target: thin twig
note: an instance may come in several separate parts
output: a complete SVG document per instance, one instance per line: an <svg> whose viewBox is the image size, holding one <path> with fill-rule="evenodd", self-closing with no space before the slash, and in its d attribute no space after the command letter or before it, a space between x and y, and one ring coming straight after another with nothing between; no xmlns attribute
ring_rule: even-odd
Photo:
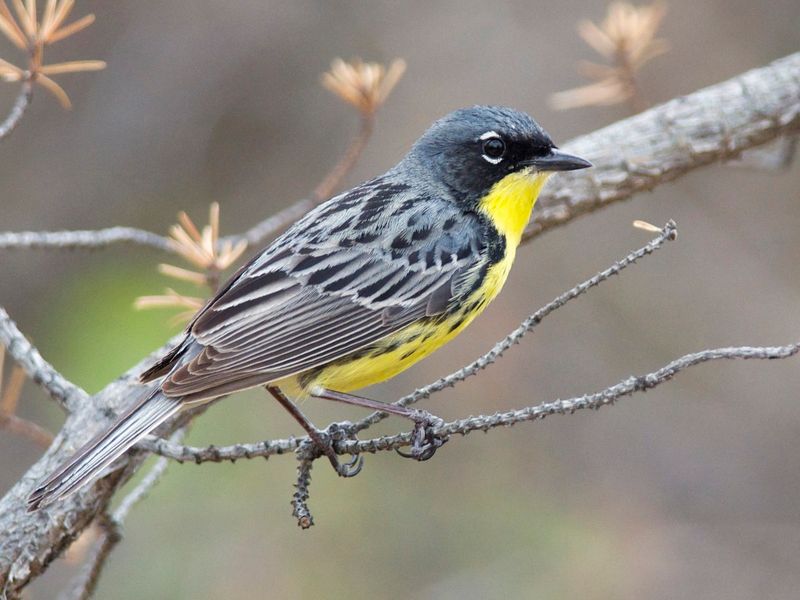
<svg viewBox="0 0 800 600"><path fill-rule="evenodd" d="M199 464L206 462L233 462L242 458L267 457L276 455L291 454L308 438L304 437L297 438L293 437L278 440L218 447L213 445L204 447L197 447L173 444L166 439L149 436L137 444L138 448L152 452L161 456L181 463L192 462Z"/></svg>
<svg viewBox="0 0 800 600"><path fill-rule="evenodd" d="M27 79L22 82L20 91L9 113L5 119L0 125L0 140L4 139L14 130L21 120L31 102L33 85L31 79Z"/></svg>
<svg viewBox="0 0 800 600"><path fill-rule="evenodd" d="M373 132L375 121L375 113L361 113L360 128L358 134L352 141L340 160L323 179L314 192L315 199L320 202L330 197L347 174L352 170L367 144Z"/></svg>
<svg viewBox="0 0 800 600"><path fill-rule="evenodd" d="M219 241L235 243L242 239L246 241L249 247L258 246L284 230L322 201L328 198L347 174L352 170L371 136L374 126L375 116L362 114L360 130L338 163L323 179L314 192L314 199L300 199L277 213L265 219L240 235L227 236Z"/></svg>
<svg viewBox="0 0 800 600"><path fill-rule="evenodd" d="M99 519L103 532L101 539L96 548L69 588L68 592L62 596L63 600L87 600L93 596L101 573L109 556L115 547L123 538L123 529L124 523L132 508L147 496L152 489L160 480L170 463L168 459L160 457L135 488L124 498L113 514ZM170 443L179 444L186 432L186 427L175 432L170 438Z"/></svg>
<svg viewBox="0 0 800 600"><path fill-rule="evenodd" d="M293 516L297 519L298 526L306 530L314 525L314 519L307 505L307 502L310 495L311 471L316 457L305 452L299 459L297 470L297 479L295 485L295 491L292 497ZM309 439L305 444L313 444Z"/></svg>
<svg viewBox="0 0 800 600"><path fill-rule="evenodd" d="M288 227L314 207L316 204L312 199L300 199L271 216L261 221L241 235L226 236L219 241L224 242L228 241L233 242L243 239L247 242L249 248L261 244L275 235Z"/></svg>
<svg viewBox="0 0 800 600"><path fill-rule="evenodd" d="M670 380L680 371L708 361L729 359L760 360L788 359L800 352L800 343L775 347L730 347L706 350L682 356L657 370L642 376L631 376L622 381L599 392L563 400L558 400L511 411L470 417L447 423L432 432L433 436L444 440L455 434L465 435L473 431L480 430L486 432L493 428L510 426L518 423L543 419L547 416L557 414L571 414L578 410L595 409L612 404L620 398L651 389ZM354 454L398 449L411 444L411 433L405 433L365 441L347 440L336 443L335 450L342 454Z"/></svg>
<svg viewBox="0 0 800 600"><path fill-rule="evenodd" d="M88 394L82 389L69 381L47 362L43 359L38 351L24 336L4 309L0 305L0 343L24 370L32 381L44 388L53 399L69 413L88 400Z"/></svg>
<svg viewBox="0 0 800 600"><path fill-rule="evenodd" d="M140 229L129 227L112 227L107 229L95 230L59 231L50 232L46 231L38 232L29 231L19 232L0 232L0 249L32 249L47 248L70 249L91 249L100 248L119 243L129 243L151 247L164 251L177 254L176 250L166 237Z"/></svg>
<svg viewBox="0 0 800 600"><path fill-rule="evenodd" d="M729 359L762 360L785 359L800 353L800 343L775 347L734 347L711 349L683 356L657 370L642 376L632 376L597 393L544 403L515 410L487 415L473 416L446 423L432 431L432 435L440 439L446 439L455 434L465 435L470 432L478 430L487 431L494 428L541 419L552 414L570 414L578 410L595 409L612 404L619 398L651 389L672 379L678 372L708 361ZM298 448L309 441L303 437L213 448L213 458L208 448L187 447L161 440L157 443L148 443L145 447L167 458L200 463L210 460L215 462L257 458L266 458ZM363 440L344 440L335 442L334 447L338 454L349 454L374 453L402 448L411 444L412 432Z"/></svg>

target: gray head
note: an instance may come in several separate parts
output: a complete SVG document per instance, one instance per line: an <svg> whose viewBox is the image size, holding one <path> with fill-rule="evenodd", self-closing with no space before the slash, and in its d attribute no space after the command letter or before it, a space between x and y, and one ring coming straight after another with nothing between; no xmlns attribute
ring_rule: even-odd
<svg viewBox="0 0 800 600"><path fill-rule="evenodd" d="M527 114L503 106L475 106L454 111L433 124L413 146L406 159L423 170L430 172L450 189L459 200L470 203L482 198L493 185L511 173L527 169L545 172L581 169L591 166L588 161L559 151L547 133Z"/></svg>

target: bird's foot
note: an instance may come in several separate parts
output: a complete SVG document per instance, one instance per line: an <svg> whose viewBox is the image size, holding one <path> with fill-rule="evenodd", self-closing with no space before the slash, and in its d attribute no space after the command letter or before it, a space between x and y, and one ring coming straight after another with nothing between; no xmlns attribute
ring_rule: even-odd
<svg viewBox="0 0 800 600"><path fill-rule="evenodd" d="M417 409L409 417L414 421L415 425L412 434L411 450L407 453L397 449L396 452L405 458L410 458L419 461L425 461L431 458L435 453L447 440L443 438L434 435L435 431L444 424L444 420L426 411Z"/></svg>
<svg viewBox="0 0 800 600"><path fill-rule="evenodd" d="M340 462L339 457L334 448L335 443L339 441L357 439L355 434L352 429L352 423L346 421L338 423L332 423L326 430L322 431L317 430L317 436L311 436L317 449L321 455L327 456L332 466L339 476L347 478L355 476L362 470L364 461L363 456L359 455L354 455L348 462L344 463Z"/></svg>

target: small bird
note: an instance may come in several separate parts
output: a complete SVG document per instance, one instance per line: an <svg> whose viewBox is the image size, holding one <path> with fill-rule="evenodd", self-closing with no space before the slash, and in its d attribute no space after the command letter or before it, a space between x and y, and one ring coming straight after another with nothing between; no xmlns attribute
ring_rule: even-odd
<svg viewBox="0 0 800 600"><path fill-rule="evenodd" d="M552 172L590 168L590 162L558 150L547 133L529 115L501 106L476 106L455 111L434 123L394 168L320 204L239 270L193 318L180 342L141 376L142 382L154 382L154 388L50 476L28 498L30 511L50 504L92 481L133 445L179 411L248 388L263 386L299 421L342 476L354 475L353 462L341 466L329 441L305 417L290 397L334 400L407 417L415 421L415 444L410 455L421 460L429 457L438 445L424 430L435 418L423 411L389 405L351 394L354 390L392 378L455 337L487 306L504 285L538 194Z"/></svg>

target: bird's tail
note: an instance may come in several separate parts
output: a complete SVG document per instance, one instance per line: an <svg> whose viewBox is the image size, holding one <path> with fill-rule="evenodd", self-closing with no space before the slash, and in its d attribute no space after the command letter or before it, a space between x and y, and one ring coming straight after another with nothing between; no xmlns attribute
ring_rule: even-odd
<svg viewBox="0 0 800 600"><path fill-rule="evenodd" d="M182 403L179 399L168 398L157 389L124 413L106 430L85 445L70 459L36 488L28 499L28 507L30 511L46 506L72 493L98 476L104 469L145 436L174 414L180 410Z"/></svg>

